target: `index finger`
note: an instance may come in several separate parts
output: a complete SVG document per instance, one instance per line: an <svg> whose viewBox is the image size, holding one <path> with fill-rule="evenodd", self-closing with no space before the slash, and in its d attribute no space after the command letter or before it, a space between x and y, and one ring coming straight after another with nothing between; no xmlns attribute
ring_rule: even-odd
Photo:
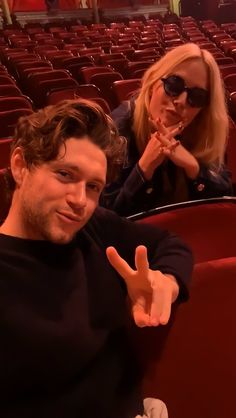
<svg viewBox="0 0 236 418"><path fill-rule="evenodd" d="M120 275L120 276L124 278L124 279L131 275L134 271L133 270L125 260L121 257L120 256L117 251L114 247L108 247L106 250L106 254L108 259L110 263L113 267Z"/></svg>
<svg viewBox="0 0 236 418"><path fill-rule="evenodd" d="M156 128L161 134L166 135L169 131L161 121L160 118L158 118L154 121L153 122L156 127Z"/></svg>

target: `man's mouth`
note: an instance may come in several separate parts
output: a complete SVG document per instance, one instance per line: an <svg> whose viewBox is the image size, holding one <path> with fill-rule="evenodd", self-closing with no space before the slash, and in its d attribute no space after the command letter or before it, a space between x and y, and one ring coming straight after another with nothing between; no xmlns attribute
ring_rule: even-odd
<svg viewBox="0 0 236 418"><path fill-rule="evenodd" d="M84 220L83 219L82 217L79 217L71 213L65 212L59 211L61 212L57 212L57 213L61 219L65 221L66 222L80 223Z"/></svg>

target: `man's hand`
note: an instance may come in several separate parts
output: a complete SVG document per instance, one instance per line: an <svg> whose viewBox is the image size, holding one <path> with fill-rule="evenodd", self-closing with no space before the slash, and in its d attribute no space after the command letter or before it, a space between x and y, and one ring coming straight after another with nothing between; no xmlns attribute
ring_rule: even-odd
<svg viewBox="0 0 236 418"><path fill-rule="evenodd" d="M160 324L164 325L169 321L171 310L171 305L177 298L179 291L179 287L173 275L165 275L156 269L156 271L149 269L149 265L147 257L147 250L145 246L137 246L135 253L135 262L136 270L133 270L125 260L121 258L114 247L108 247L106 251L107 257L111 264L124 280L126 284L129 297L131 301L133 317L136 325L140 327L149 326L156 326Z"/></svg>

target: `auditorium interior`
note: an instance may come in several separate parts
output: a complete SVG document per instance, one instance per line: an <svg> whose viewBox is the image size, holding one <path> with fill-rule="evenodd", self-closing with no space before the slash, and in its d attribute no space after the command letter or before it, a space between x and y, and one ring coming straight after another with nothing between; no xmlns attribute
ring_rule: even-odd
<svg viewBox="0 0 236 418"><path fill-rule="evenodd" d="M108 114L140 88L143 76L148 67L170 50L185 43L192 42L211 52L217 62L224 85L230 127L225 155L227 168L231 171L233 190L232 195L173 204L134 216L133 221L158 225L179 235L192 248L195 261L190 301L175 308L173 318L167 326L156 329L142 329L134 333L139 359L145 366L143 385L144 395L158 397L167 403L170 418L235 418L236 346L236 328L235 324L236 306L236 170L236 0L230 0L17 0L1 0L0 23L0 220L3 221L8 209L8 203L5 187L5 170L9 167L11 148L16 124L19 118L48 105L54 105L62 100L82 97L96 102Z"/></svg>

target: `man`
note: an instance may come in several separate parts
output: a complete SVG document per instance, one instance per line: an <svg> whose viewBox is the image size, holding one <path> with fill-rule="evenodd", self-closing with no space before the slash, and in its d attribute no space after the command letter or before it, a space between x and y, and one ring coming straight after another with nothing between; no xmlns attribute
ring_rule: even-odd
<svg viewBox="0 0 236 418"><path fill-rule="evenodd" d="M0 417L11 418L132 418L142 412L142 400L139 391L138 373L125 327L129 318L126 299L128 293L133 318L138 326L154 326L167 323L173 301L187 298L187 287L192 267L191 253L177 237L154 228L133 223L97 206L106 178L112 176L122 157L122 143L112 122L98 106L88 101L65 101L20 119L12 152L10 176L14 186L11 206L8 215L0 228L0 322L1 328Z"/></svg>

